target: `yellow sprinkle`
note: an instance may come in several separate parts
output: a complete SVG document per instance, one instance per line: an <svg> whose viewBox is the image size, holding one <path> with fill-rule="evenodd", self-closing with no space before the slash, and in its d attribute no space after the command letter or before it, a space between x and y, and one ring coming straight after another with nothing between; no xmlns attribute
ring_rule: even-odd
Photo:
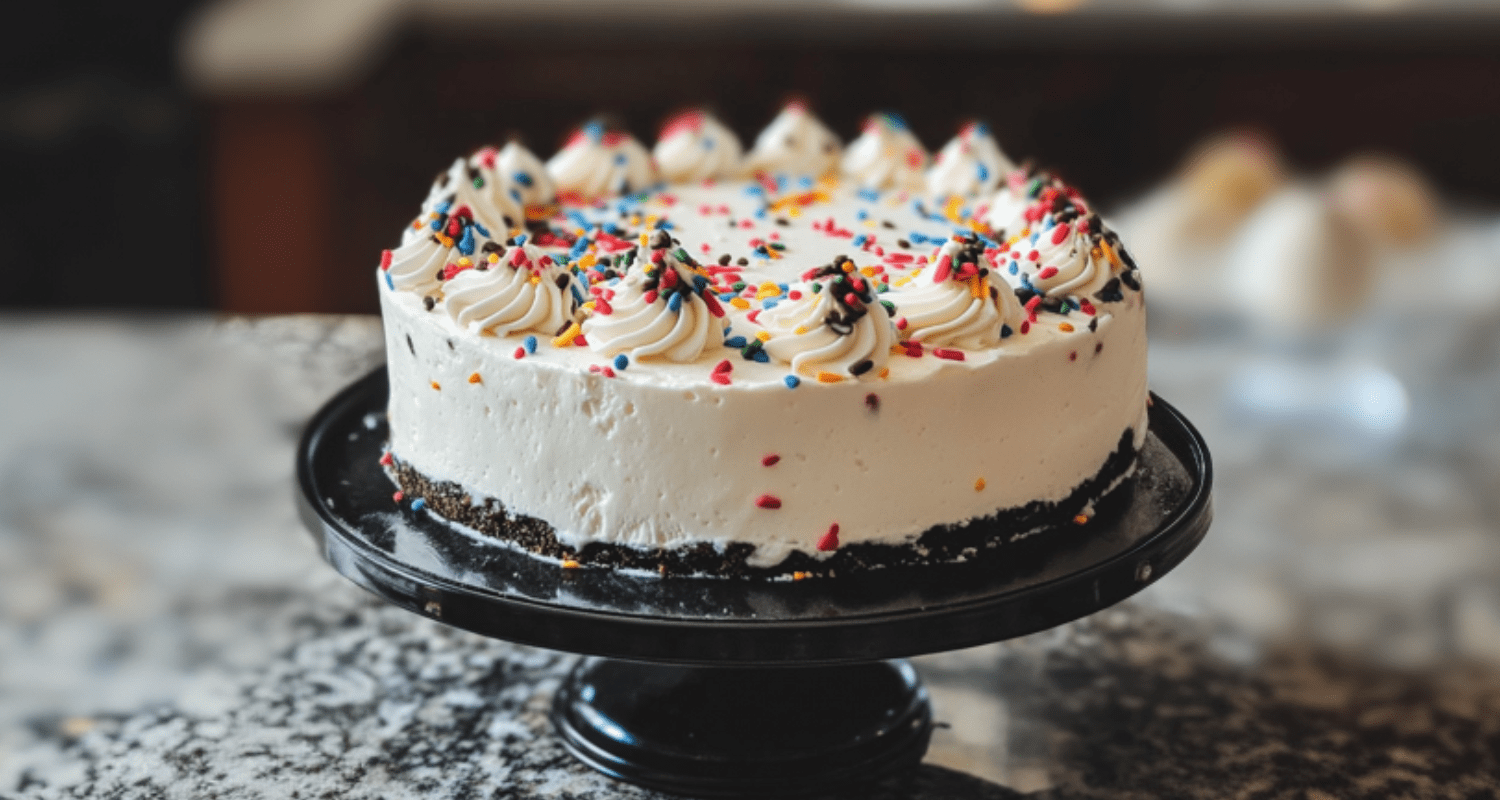
<svg viewBox="0 0 1500 800"><path fill-rule="evenodd" d="M638 243L640 247L648 247L649 243L649 238L647 234L642 233L638 238Z"/></svg>
<svg viewBox="0 0 1500 800"><path fill-rule="evenodd" d="M655 224L659 219L659 215L651 214L646 217L645 221L648 228L654 228Z"/></svg>
<svg viewBox="0 0 1500 800"><path fill-rule="evenodd" d="M888 367L880 369L879 376L881 379L888 378L890 371ZM893 347L894 350L898 348Z"/></svg>
<svg viewBox="0 0 1500 800"><path fill-rule="evenodd" d="M1071 332L1074 330L1074 326L1072 324L1065 322L1059 324L1059 330L1063 332Z"/></svg>
<svg viewBox="0 0 1500 800"><path fill-rule="evenodd" d="M862 224L867 228L873 229L877 227L877 223L873 220L867 220Z"/></svg>
<svg viewBox="0 0 1500 800"><path fill-rule="evenodd" d="M986 287L977 275L971 277L967 280L972 297L978 299L984 299L986 295Z"/></svg>
<svg viewBox="0 0 1500 800"><path fill-rule="evenodd" d="M799 207L793 207L786 210L787 216L791 218L799 218L802 212Z"/></svg>
<svg viewBox="0 0 1500 800"><path fill-rule="evenodd" d="M597 309L597 302L591 300L582 305L582 309L591 312Z"/></svg>
<svg viewBox="0 0 1500 800"><path fill-rule="evenodd" d="M735 308L743 310L744 309L748 309L750 305L746 299L742 297L735 297L730 300L730 304Z"/></svg>
<svg viewBox="0 0 1500 800"><path fill-rule="evenodd" d="M553 346L558 348L570 346L575 338L579 333L581 329L579 323L574 322L560 335L552 340Z"/></svg>
<svg viewBox="0 0 1500 800"><path fill-rule="evenodd" d="M769 341L772 337L771 333L767 331L761 331L756 334L756 338L762 342Z"/></svg>
<svg viewBox="0 0 1500 800"><path fill-rule="evenodd" d="M582 269L587 269L593 266L597 263L597 257L592 253L588 253L581 257L578 262L578 266Z"/></svg>
<svg viewBox="0 0 1500 800"><path fill-rule="evenodd" d="M567 559L563 561L561 566L566 569L576 569L580 567L580 563L578 561L571 559Z"/></svg>
<svg viewBox="0 0 1500 800"><path fill-rule="evenodd" d="M976 491L982 491L986 485L986 480L982 477L980 477L975 480L974 487Z"/></svg>
<svg viewBox="0 0 1500 800"><path fill-rule="evenodd" d="M1086 515L1080 514L1075 516L1073 520L1075 524L1082 525L1088 523L1090 518Z"/></svg>
<svg viewBox="0 0 1500 800"><path fill-rule="evenodd" d="M439 383L434 380L431 384L431 388L435 390L441 390L441 387Z"/></svg>
<svg viewBox="0 0 1500 800"><path fill-rule="evenodd" d="M911 278L908 276L903 276L895 280L892 285L898 287L903 286L910 282Z"/></svg>
<svg viewBox="0 0 1500 800"><path fill-rule="evenodd" d="M535 285L539 284L540 280L539 276L534 275L529 278L531 285Z"/></svg>
<svg viewBox="0 0 1500 800"><path fill-rule="evenodd" d="M816 379L820 382L825 383L835 383L843 381L843 377L839 374L827 371L821 371L817 373Z"/></svg>
<svg viewBox="0 0 1500 800"><path fill-rule="evenodd" d="M846 260L841 265L844 272L851 273L857 268L852 260Z"/></svg>
<svg viewBox="0 0 1500 800"><path fill-rule="evenodd" d="M467 267L472 266L472 261L468 257L464 256L460 257L457 263L460 267Z"/></svg>
<svg viewBox="0 0 1500 800"><path fill-rule="evenodd" d="M807 333L808 329L804 326L798 325L794 330L794 335L803 335Z"/></svg>
<svg viewBox="0 0 1500 800"><path fill-rule="evenodd" d="M1090 251L1090 257L1096 261L1103 260L1104 256L1103 250L1099 246L1095 246Z"/></svg>
<svg viewBox="0 0 1500 800"><path fill-rule="evenodd" d="M792 575L794 581L800 581L810 577L810 573L802 571L794 571L793 576Z"/></svg>
<svg viewBox="0 0 1500 800"><path fill-rule="evenodd" d="M944 208L944 215L949 219L956 222L961 221L961 213L963 201L960 196L950 196Z"/></svg>
<svg viewBox="0 0 1500 800"><path fill-rule="evenodd" d="M759 286L757 292L756 299L764 299L768 297L774 297L781 294L781 288L775 283L770 281L766 281Z"/></svg>
<svg viewBox="0 0 1500 800"><path fill-rule="evenodd" d="M1107 241L1101 241L1101 245L1108 257L1111 264L1112 272L1118 272L1125 267L1113 248Z"/></svg>
<svg viewBox="0 0 1500 800"><path fill-rule="evenodd" d="M472 384L477 384L482 382L481 375L477 372L473 372L468 378L468 382Z"/></svg>
<svg viewBox="0 0 1500 800"><path fill-rule="evenodd" d="M868 266L860 269L861 274L867 277L874 277L876 271L874 267Z"/></svg>
<svg viewBox="0 0 1500 800"><path fill-rule="evenodd" d="M499 263L500 259L499 255L496 253L490 253L487 258L488 263L493 264Z"/></svg>

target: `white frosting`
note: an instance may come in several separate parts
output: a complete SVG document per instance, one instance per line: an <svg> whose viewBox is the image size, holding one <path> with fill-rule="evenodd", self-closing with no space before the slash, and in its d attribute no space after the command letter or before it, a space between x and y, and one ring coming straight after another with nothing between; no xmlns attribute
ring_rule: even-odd
<svg viewBox="0 0 1500 800"><path fill-rule="evenodd" d="M662 176L668 181L678 183L697 183L705 180L730 178L740 174L743 155L742 146L737 136L714 117L701 109L680 113L667 122L652 153Z"/></svg>
<svg viewBox="0 0 1500 800"><path fill-rule="evenodd" d="M454 211L467 207L473 217L487 229L502 236L513 227L519 227L524 223L525 211L507 181L480 167L476 156L474 160L460 158L455 160L448 170L438 176L422 206L419 216L408 229L403 239L403 245L423 236L422 228L435 212L442 208Z"/></svg>
<svg viewBox="0 0 1500 800"><path fill-rule="evenodd" d="M489 239L487 228L470 217L447 214L447 205L440 205L428 217L416 236L408 235L408 241L394 251L386 251L382 256L382 268L390 288L421 294L433 293L442 288L445 271L454 272L472 267L481 256L483 246Z"/></svg>
<svg viewBox="0 0 1500 800"><path fill-rule="evenodd" d="M797 177L818 177L832 172L839 163L841 144L838 138L800 102L787 103L781 112L757 138L746 164L750 171Z"/></svg>
<svg viewBox="0 0 1500 800"><path fill-rule="evenodd" d="M560 152L552 157L545 166L560 192L573 192L586 199L641 191L657 183L658 176L650 154L641 143L627 132L608 129L599 121L592 121L581 127Z"/></svg>
<svg viewBox="0 0 1500 800"><path fill-rule="evenodd" d="M598 240L576 263L593 277L595 312L584 324L586 348L567 333L515 358L528 333L476 336L449 314L429 313L417 291L382 291L392 392L389 408L394 454L427 476L460 484L477 500L496 498L513 512L547 520L569 547L600 541L641 547L748 542L757 546L752 565L772 566L794 550L819 555L815 543L836 522L841 543L909 543L934 525L955 524L1037 500L1058 501L1100 470L1128 427L1143 442L1146 406L1144 306L1138 291L1084 310L1036 308L1029 326L993 346L955 331L952 342L899 345L881 299L914 313L933 279L932 244L949 241L955 226L920 212L894 192L873 198L849 185L798 189L768 205L759 184L731 182L711 187L680 185L625 212L669 220L673 245L661 259L679 279L711 275L714 285L673 312L658 298L647 304L638 265L611 283L635 238ZM875 292L848 335L826 330L829 296L808 286L842 254ZM674 314L708 312L713 291L725 317L705 317L711 341L661 347L651 354L634 348L660 346L678 326L622 349L625 338ZM568 224L610 226L624 218L615 205L574 207ZM617 333L602 326L632 309L647 315ZM801 384L789 389L790 366L801 355ZM1013 315L1002 291L991 313ZM873 364L858 377L848 371L864 357ZM756 504L762 494L780 499L775 510ZM772 332L761 353L753 343L761 330ZM598 314L599 297L611 305L611 314ZM678 251L705 262L695 268Z"/></svg>
<svg viewBox="0 0 1500 800"><path fill-rule="evenodd" d="M475 267L461 271L444 286L444 306L457 325L473 332L501 336L516 332L534 332L553 335L570 320L576 304L570 289L574 277L548 254L534 246L515 246L504 252L482 253Z"/></svg>
<svg viewBox="0 0 1500 800"><path fill-rule="evenodd" d="M888 362L890 349L896 340L894 326L886 308L878 301L867 280L857 275L847 276L840 275L797 284L793 290L799 297L760 314L758 322L772 335L763 345L771 357L799 372L812 368L844 378L862 375L875 376Z"/></svg>
<svg viewBox="0 0 1500 800"><path fill-rule="evenodd" d="M929 155L902 118L894 114L882 112L870 116L863 126L861 135L848 147L842 159L841 168L844 173L855 178L862 186L872 189L915 189L921 187Z"/></svg>
<svg viewBox="0 0 1500 800"><path fill-rule="evenodd" d="M528 149L513 140L499 150L492 159L493 169L508 182L519 195L521 203L528 207L550 204L556 200L556 186L542 161Z"/></svg>
<svg viewBox="0 0 1500 800"><path fill-rule="evenodd" d="M582 326L590 348L607 356L627 353L631 361L658 358L680 363L693 362L712 350L722 350L723 333L726 323L723 310L715 300L707 300L693 288L696 274L666 249L654 251L659 262L646 261L632 266L623 280L614 287L601 289L592 314Z"/></svg>
<svg viewBox="0 0 1500 800"><path fill-rule="evenodd" d="M950 241L941 247L934 265L924 270L907 284L888 295L896 306L899 325L906 339L933 345L978 349L998 345L1002 339L1016 334L1024 314L1011 286L991 265L978 246L966 249L962 242Z"/></svg>
<svg viewBox="0 0 1500 800"><path fill-rule="evenodd" d="M980 122L970 122L939 151L925 177L926 189L929 195L936 197L955 195L966 197L975 197L995 192L1007 175L1018 168L1003 153L987 126Z"/></svg>

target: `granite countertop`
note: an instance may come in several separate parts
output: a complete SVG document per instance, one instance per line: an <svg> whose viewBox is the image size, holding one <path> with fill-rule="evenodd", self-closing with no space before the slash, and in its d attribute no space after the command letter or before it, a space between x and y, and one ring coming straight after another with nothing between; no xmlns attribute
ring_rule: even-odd
<svg viewBox="0 0 1500 800"><path fill-rule="evenodd" d="M382 360L378 319L352 317L269 318L0 316L0 731L0 797L130 798L658 797L609 780L574 762L553 737L545 715L551 694L575 656L484 639L382 605L322 564L293 510L292 451L303 423L325 398ZM1152 385L1202 427L1218 462L1217 520L1205 543L1182 567L1132 600L1088 619L1012 642L917 658L942 724L922 768L860 797L1045 798L1468 798L1500 796L1500 421L1494 323L1464 331L1485 346L1458 349L1446 365L1374 367L1343 382L1365 392L1348 401L1317 408L1255 394L1267 374L1301 379L1369 366L1356 358L1288 366L1290 356L1246 351L1229 338L1160 336L1153 341ZM1385 378L1407 388L1399 408L1379 405Z"/></svg>

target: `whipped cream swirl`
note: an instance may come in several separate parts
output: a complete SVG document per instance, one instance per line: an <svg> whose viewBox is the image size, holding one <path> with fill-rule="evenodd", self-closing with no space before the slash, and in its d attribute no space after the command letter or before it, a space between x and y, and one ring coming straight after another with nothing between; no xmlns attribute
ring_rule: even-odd
<svg viewBox="0 0 1500 800"><path fill-rule="evenodd" d="M837 136L812 114L803 103L794 101L786 105L778 116L758 136L746 163L749 171L803 177L819 177L834 170L839 162L841 144Z"/></svg>
<svg viewBox="0 0 1500 800"><path fill-rule="evenodd" d="M1014 264L1021 287L1046 296L1091 296L1101 291L1123 264L1113 245L1105 238L1103 226L1097 215L1087 215L1080 201L1053 187L1047 187L1037 201L1028 207L1027 218L1041 217L1031 224L1032 233L1014 242L1006 253L995 258L997 268L1003 264L1008 273Z"/></svg>
<svg viewBox="0 0 1500 800"><path fill-rule="evenodd" d="M628 267L625 277L612 287L595 286L590 316L581 325L590 348L606 356L627 354L631 360L658 358L680 363L696 361L706 352L721 348L727 323L724 310L708 288L708 278L697 271L695 262L681 248L673 249L666 231L659 231L648 259Z"/></svg>
<svg viewBox="0 0 1500 800"><path fill-rule="evenodd" d="M898 325L908 339L931 345L948 345L968 349L980 349L994 346L1017 330L1025 315L1011 285L988 266L983 243L976 238L964 241L950 240L940 248L933 262L910 282L889 295L897 309Z"/></svg>
<svg viewBox="0 0 1500 800"><path fill-rule="evenodd" d="M481 166L477 153L474 159L459 158L435 180L418 218L407 231L403 240L403 245L421 237L423 228L443 206L452 209L468 208L472 218L488 229L503 235L510 230L524 225L525 213L520 200L507 181Z"/></svg>
<svg viewBox="0 0 1500 800"><path fill-rule="evenodd" d="M504 180L523 207L532 207L554 203L556 198L556 188L542 161L527 148L513 140L498 150L484 147L471 161L492 174L496 180Z"/></svg>
<svg viewBox="0 0 1500 800"><path fill-rule="evenodd" d="M789 364L795 373L806 367L831 372L841 377L877 373L887 362L897 335L888 310L875 294L871 283L856 272L845 272L841 265L832 265L808 273L805 280L789 288L788 300L760 314L756 322L772 334L763 347L771 358Z"/></svg>
<svg viewBox="0 0 1500 800"><path fill-rule="evenodd" d="M842 159L841 168L844 173L852 176L865 188L880 190L891 189L915 189L921 187L928 156L925 149L900 116L890 112L880 112L868 117L858 138L849 146Z"/></svg>
<svg viewBox="0 0 1500 800"><path fill-rule="evenodd" d="M435 209L419 234L395 249L384 251L381 264L391 288L423 294L435 293L452 276L477 264L490 240L490 230L473 217L471 208L463 206L451 210L446 202Z"/></svg>
<svg viewBox="0 0 1500 800"><path fill-rule="evenodd" d="M1028 166L1010 171L1005 177L1005 183L991 199L984 220L996 237L1005 238L1025 235L1030 222L1036 221L1040 217L1028 217L1028 210L1046 187L1063 188L1062 182L1049 174Z"/></svg>
<svg viewBox="0 0 1500 800"><path fill-rule="evenodd" d="M595 120L584 124L560 151L544 165L560 192L573 192L587 199L641 191L657 184L658 176L650 154L641 143L625 131L607 128L602 122Z"/></svg>
<svg viewBox="0 0 1500 800"><path fill-rule="evenodd" d="M577 306L573 275L546 253L531 245L514 246L507 251L502 245L490 241L473 267L461 270L444 286L446 310L459 326L479 333L504 336L514 332L531 331L554 335L569 323Z"/></svg>
<svg viewBox="0 0 1500 800"><path fill-rule="evenodd" d="M1016 170L1016 166L1004 155L986 124L977 121L966 124L954 139L950 140L936 156L933 165L926 174L926 188L928 193L935 197L954 195L969 197L977 196L995 191L1008 174Z"/></svg>
<svg viewBox="0 0 1500 800"><path fill-rule="evenodd" d="M670 119L663 128L653 152L658 168L668 182L685 183L733 177L740 171L743 149L738 137L718 120L703 110L690 110L679 114Z"/></svg>

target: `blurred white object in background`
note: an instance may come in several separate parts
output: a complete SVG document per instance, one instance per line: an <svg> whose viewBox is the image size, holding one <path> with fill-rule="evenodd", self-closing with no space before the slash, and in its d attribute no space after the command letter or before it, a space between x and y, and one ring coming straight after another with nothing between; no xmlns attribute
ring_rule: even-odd
<svg viewBox="0 0 1500 800"><path fill-rule="evenodd" d="M1248 316L1258 324L1306 328L1349 319L1364 307L1375 285L1372 247L1357 227L1335 212L1325 193L1310 184L1298 182L1282 189L1260 206L1240 230L1230 248L1225 268L1226 291Z"/></svg>
<svg viewBox="0 0 1500 800"><path fill-rule="evenodd" d="M1347 159L1329 178L1329 198L1337 213L1356 227L1373 242L1396 247L1412 247L1430 239L1438 228L1438 202L1434 189L1417 169L1403 161L1383 154L1364 154Z"/></svg>

